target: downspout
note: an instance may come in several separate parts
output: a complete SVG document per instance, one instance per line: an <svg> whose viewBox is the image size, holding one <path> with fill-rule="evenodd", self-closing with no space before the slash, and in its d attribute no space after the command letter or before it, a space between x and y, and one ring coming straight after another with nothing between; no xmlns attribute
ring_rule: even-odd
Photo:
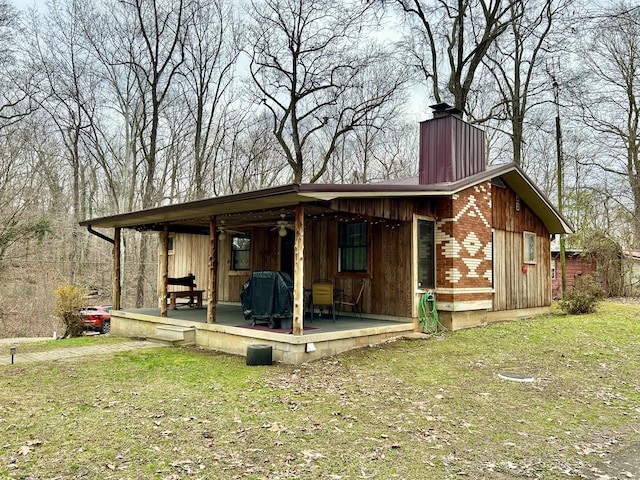
<svg viewBox="0 0 640 480"><path fill-rule="evenodd" d="M112 308L118 311L121 307L121 280L120 275L121 271L120 260L120 228L115 228L115 238L111 238L93 229L92 225L87 225L87 230L92 234L112 244L113 246L113 275L112 298Z"/></svg>
<svg viewBox="0 0 640 480"><path fill-rule="evenodd" d="M102 239L111 243L111 244L115 244L115 240L97 231L95 231L92 227L92 225L87 225L87 230L92 234Z"/></svg>

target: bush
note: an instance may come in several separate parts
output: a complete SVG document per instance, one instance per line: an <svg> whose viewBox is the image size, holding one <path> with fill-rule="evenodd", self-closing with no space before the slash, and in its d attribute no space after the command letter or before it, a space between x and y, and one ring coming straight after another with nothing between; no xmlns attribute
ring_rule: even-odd
<svg viewBox="0 0 640 480"><path fill-rule="evenodd" d="M560 307L563 312L570 314L582 314L595 312L597 305L603 294L599 284L595 282L592 276L585 275L575 278L573 289L566 294L566 299L560 302Z"/></svg>
<svg viewBox="0 0 640 480"><path fill-rule="evenodd" d="M80 286L74 285L65 285L55 290L56 302L55 313L61 317L64 323L65 331L61 338L77 337L81 335L83 331L83 324L80 312L86 297L86 290Z"/></svg>

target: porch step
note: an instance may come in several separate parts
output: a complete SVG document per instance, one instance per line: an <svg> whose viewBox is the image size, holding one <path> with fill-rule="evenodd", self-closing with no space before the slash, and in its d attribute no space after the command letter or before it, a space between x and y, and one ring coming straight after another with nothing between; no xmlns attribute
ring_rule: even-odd
<svg viewBox="0 0 640 480"><path fill-rule="evenodd" d="M192 345L195 344L195 333L196 329L193 327L184 327L169 325L156 326L156 334L146 338L151 342L174 346Z"/></svg>

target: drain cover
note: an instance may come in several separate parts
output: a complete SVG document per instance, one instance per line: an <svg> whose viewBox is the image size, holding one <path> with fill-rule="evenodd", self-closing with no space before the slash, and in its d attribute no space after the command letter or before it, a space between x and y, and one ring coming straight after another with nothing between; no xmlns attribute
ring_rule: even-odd
<svg viewBox="0 0 640 480"><path fill-rule="evenodd" d="M523 374L515 373L499 373L498 376L503 379L512 381L529 383L534 381L533 377L528 376Z"/></svg>

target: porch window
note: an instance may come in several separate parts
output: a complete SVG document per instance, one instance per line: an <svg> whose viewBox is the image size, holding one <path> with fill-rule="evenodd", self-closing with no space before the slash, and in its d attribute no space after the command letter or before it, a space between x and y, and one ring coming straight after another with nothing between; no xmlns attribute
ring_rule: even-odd
<svg viewBox="0 0 640 480"><path fill-rule="evenodd" d="M353 223L341 223L338 227L338 272L368 272L368 224L365 222L355 222Z"/></svg>
<svg viewBox="0 0 640 480"><path fill-rule="evenodd" d="M524 232L523 235L523 262L531 264L536 263L536 233Z"/></svg>
<svg viewBox="0 0 640 480"><path fill-rule="evenodd" d="M418 277L417 279L419 288L435 288L435 252L434 221L419 219L418 224L417 254L418 256Z"/></svg>
<svg viewBox="0 0 640 480"><path fill-rule="evenodd" d="M251 241L250 236L250 232L242 232L242 233L231 234L231 270L242 271L250 270L250 245Z"/></svg>

